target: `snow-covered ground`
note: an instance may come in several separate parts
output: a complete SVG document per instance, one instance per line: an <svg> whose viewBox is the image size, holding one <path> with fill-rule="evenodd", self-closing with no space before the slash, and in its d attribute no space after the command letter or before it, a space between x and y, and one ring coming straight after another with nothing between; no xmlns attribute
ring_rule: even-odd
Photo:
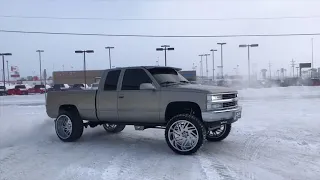
<svg viewBox="0 0 320 180"><path fill-rule="evenodd" d="M0 180L6 180L26 179L35 180L39 179L44 180L90 180L137 179L141 180L148 179L152 180L163 179L201 180L212 179L216 180L223 179L252 179L263 180L294 179L298 180L305 179L319 179L320 175L320 87L291 87L287 88L255 89L240 90L241 103L243 107L243 118L234 124L232 133L225 141L217 143L206 142L203 147L193 156L183 156L175 154L171 151L165 142L163 130L156 130L134 131L132 127L128 127L120 134L108 134L100 127L85 130L84 134L78 142L72 143L63 143L57 137L54 131L53 120L46 116L43 95L23 96L14 96L0 97Z"/></svg>

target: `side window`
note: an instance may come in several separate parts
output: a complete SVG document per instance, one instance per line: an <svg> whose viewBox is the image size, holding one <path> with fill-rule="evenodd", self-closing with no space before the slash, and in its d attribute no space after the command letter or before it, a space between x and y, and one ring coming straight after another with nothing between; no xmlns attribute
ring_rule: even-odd
<svg viewBox="0 0 320 180"><path fill-rule="evenodd" d="M149 77L143 69L127 69L124 74L121 90L139 90L141 84L144 83L152 83L151 79Z"/></svg>
<svg viewBox="0 0 320 180"><path fill-rule="evenodd" d="M113 71L109 71L106 78L104 85L104 90L107 91L115 91L117 88L118 81L120 74L121 70L115 70Z"/></svg>

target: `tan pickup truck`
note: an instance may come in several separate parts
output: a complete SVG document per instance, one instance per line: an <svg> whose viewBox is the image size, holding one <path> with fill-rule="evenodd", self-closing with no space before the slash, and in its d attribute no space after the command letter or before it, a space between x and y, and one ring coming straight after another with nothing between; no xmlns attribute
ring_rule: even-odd
<svg viewBox="0 0 320 180"><path fill-rule="evenodd" d="M228 136L231 129L231 124L241 118L241 108L238 104L237 91L226 88L211 86L207 86L196 84L190 84L178 71L181 69L168 67L150 66L146 67L134 67L110 69L104 72L97 90L90 89L86 90L62 91L56 91L48 92L46 104L46 109L48 116L55 119L55 128L57 136L63 141L68 142L77 140L82 136L84 127L95 127L101 124L107 132L114 133L122 132L126 125L134 125L136 130L143 130L149 128L158 128L165 129L165 138L168 145L173 151L179 154L191 154L197 151L202 145L205 140L212 141L220 141L224 139Z"/></svg>

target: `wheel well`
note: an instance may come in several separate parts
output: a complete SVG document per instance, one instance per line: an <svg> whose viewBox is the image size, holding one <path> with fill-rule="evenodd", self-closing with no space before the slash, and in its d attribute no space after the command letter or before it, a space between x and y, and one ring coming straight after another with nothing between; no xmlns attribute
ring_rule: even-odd
<svg viewBox="0 0 320 180"><path fill-rule="evenodd" d="M193 102L189 102L185 101L186 102L172 102L168 104L165 113L165 117L166 121L168 121L173 117L179 114L192 114L194 115L202 121L201 109L200 108L198 104Z"/></svg>
<svg viewBox="0 0 320 180"><path fill-rule="evenodd" d="M59 108L59 113L62 111L69 111L78 112L78 110L76 106L74 105L61 105Z"/></svg>

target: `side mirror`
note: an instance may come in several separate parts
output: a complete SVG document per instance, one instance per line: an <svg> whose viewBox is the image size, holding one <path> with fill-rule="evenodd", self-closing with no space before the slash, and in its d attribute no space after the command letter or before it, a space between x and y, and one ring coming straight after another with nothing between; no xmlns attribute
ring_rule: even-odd
<svg viewBox="0 0 320 180"><path fill-rule="evenodd" d="M150 83L142 83L140 86L140 90L155 90L156 89L154 85Z"/></svg>

